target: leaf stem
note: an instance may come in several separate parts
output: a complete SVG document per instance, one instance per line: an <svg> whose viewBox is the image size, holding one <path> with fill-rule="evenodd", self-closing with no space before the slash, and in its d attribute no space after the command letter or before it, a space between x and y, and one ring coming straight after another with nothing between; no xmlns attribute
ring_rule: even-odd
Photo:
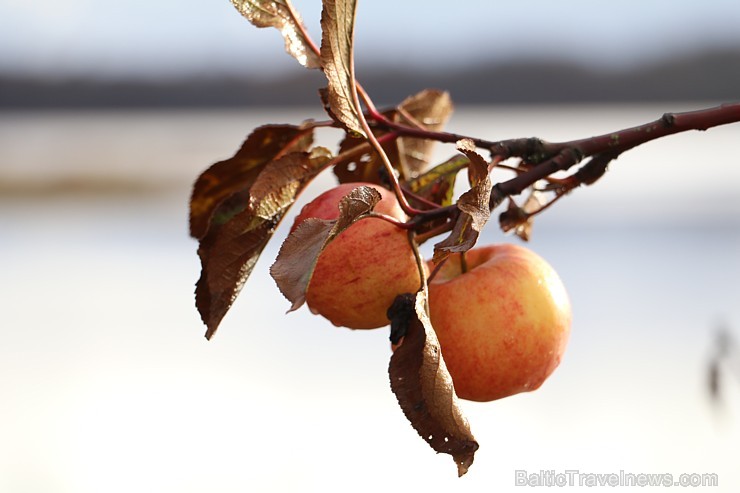
<svg viewBox="0 0 740 493"><path fill-rule="evenodd" d="M294 23L297 27L311 50L320 60L320 49L315 43L310 36L303 23L300 16L290 0L284 0L286 6L292 18Z"/></svg>
<svg viewBox="0 0 740 493"><path fill-rule="evenodd" d="M391 216L384 214L375 212L371 212L366 215L367 218L374 218L378 219L383 220L399 228L406 230L413 230L414 224L410 222L404 222L397 219Z"/></svg>
<svg viewBox="0 0 740 493"><path fill-rule="evenodd" d="M446 222L428 231L421 233L417 233L417 240L421 245L428 240L435 237L448 232L452 230L454 225L454 221L446 221Z"/></svg>

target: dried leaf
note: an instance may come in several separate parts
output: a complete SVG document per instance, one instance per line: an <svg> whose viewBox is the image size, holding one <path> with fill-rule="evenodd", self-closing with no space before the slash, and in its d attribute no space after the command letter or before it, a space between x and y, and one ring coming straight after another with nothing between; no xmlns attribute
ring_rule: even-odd
<svg viewBox="0 0 740 493"><path fill-rule="evenodd" d="M425 292L421 291L414 297L406 297L406 303L413 303L413 307L395 306L393 313L389 313L392 325L406 327L402 344L396 348L391 358L389 369L391 387L404 413L418 433L436 452L450 454L457 465L459 477L464 475L473 462L475 453L479 446L471 432L469 425L460 408L451 378L442 357L439 342L428 318Z"/></svg>
<svg viewBox="0 0 740 493"><path fill-rule="evenodd" d="M489 171L488 163L486 161L481 155L477 153L476 147L472 139L460 139L456 144L457 149L465 155L470 160L470 164L468 168L468 176L471 187L475 187L479 183L488 179Z"/></svg>
<svg viewBox="0 0 740 493"><path fill-rule="evenodd" d="M190 203L190 234L197 239L205 236L214 217L222 224L246 207L246 194L239 193L248 191L254 181L267 164L277 156L295 152L307 151L314 137L312 131L291 125L267 125L254 130L234 156L227 160L215 163L202 173L195 182Z"/></svg>
<svg viewBox="0 0 740 493"><path fill-rule="evenodd" d="M281 247L276 260L270 269L270 273L283 294L292 304L289 311L297 310L305 301L305 295L320 254L331 241L355 222L367 216L381 199L380 193L372 187L362 186L353 190L342 199L339 204L340 215L334 220L311 218L304 220L286 239Z"/></svg>
<svg viewBox="0 0 740 493"><path fill-rule="evenodd" d="M426 89L408 98L401 103L399 110L394 117L395 122L417 125L426 130L438 132L442 131L454 109L448 92ZM436 142L433 140L405 137L398 140L399 154L407 171L405 179L410 179L416 176L428 167ZM414 121L407 121L411 117Z"/></svg>
<svg viewBox="0 0 740 493"><path fill-rule="evenodd" d="M353 46L356 0L324 0L321 21L322 30L321 57L322 66L328 81L328 95L327 100L331 110L330 115L343 125L350 133L365 136L361 121L362 115L357 103L356 92L353 53Z"/></svg>
<svg viewBox="0 0 740 493"><path fill-rule="evenodd" d="M520 226L528 221L529 217L522 207L519 207L514 200L510 198L507 209L499 215L499 224L502 231L507 232Z"/></svg>
<svg viewBox="0 0 740 493"><path fill-rule="evenodd" d="M488 172L488 163L475 150L473 143L468 139L464 139L458 142L458 149L466 155L470 161L468 172L471 188L458 199L457 206L460 211L452 231L448 237L435 245L433 261L438 264L450 253L455 252L459 253L471 249L475 244L482 229L490 217L490 198L492 186Z"/></svg>
<svg viewBox="0 0 740 493"><path fill-rule="evenodd" d="M213 225L201 240L198 251L202 266L201 276L196 286L196 305L207 328L206 337L210 339L241 290L266 245L280 222L300 191L321 171L330 158L326 149L318 148L310 153L292 153L267 163L254 180L245 209L231 217L225 223Z"/></svg>
<svg viewBox="0 0 740 493"><path fill-rule="evenodd" d="M502 231L506 232L514 230L514 233L524 241L529 241L534 223L534 214L542 208L544 204L544 194L537 190L532 189L523 206L518 206L511 198L507 210L501 213L499 217L499 223Z"/></svg>
<svg viewBox="0 0 740 493"><path fill-rule="evenodd" d="M418 126L431 131L441 131L452 112L452 105L448 93L434 90L424 90L404 100L398 108L384 112L384 116L390 120L412 126ZM388 142L383 142L382 147L397 171L399 180L408 181L415 178L427 168L435 142L434 141L409 137L401 137ZM388 186L388 179L384 165L375 150L366 145L361 153L348 155L347 159L338 162L334 167L334 171L341 183L368 182ZM365 139L348 136L340 144L340 155L366 143ZM377 132L376 137L382 137L386 132Z"/></svg>
<svg viewBox="0 0 740 493"><path fill-rule="evenodd" d="M218 229L211 231L201 240L198 252L202 264L201 275L196 285L195 295L197 308L203 321L207 325L206 338L210 339L215 333L221 321L232 305L252 271L261 253L274 232L280 218L275 221L268 221L254 216L248 211L244 211Z"/></svg>
<svg viewBox="0 0 740 493"><path fill-rule="evenodd" d="M605 151L594 156L573 175L578 184L592 185L604 175L608 169L608 166L611 162L619 157L620 152L614 151Z"/></svg>
<svg viewBox="0 0 740 493"><path fill-rule="evenodd" d="M302 65L307 68L319 68L321 64L320 59L310 41L304 34L306 32L301 19L288 0L231 0L232 3L242 15L258 28L276 27L284 38L286 51Z"/></svg>

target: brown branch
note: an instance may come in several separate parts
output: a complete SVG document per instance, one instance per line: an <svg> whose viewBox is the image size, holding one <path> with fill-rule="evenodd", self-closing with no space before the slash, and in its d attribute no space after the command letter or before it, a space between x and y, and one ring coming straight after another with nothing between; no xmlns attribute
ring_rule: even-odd
<svg viewBox="0 0 740 493"><path fill-rule="evenodd" d="M622 152L647 142L669 135L691 130L703 131L718 126L740 122L740 103L732 103L706 109L680 113L667 113L653 122L619 131L598 136L555 145L573 147L579 150L585 157L608 150Z"/></svg>
<svg viewBox="0 0 740 493"><path fill-rule="evenodd" d="M490 203L492 209L498 206L506 196L518 194L536 182L558 171L566 170L588 157L593 157L592 161L604 166L623 152L653 140L669 135L691 130L705 130L722 125L740 122L740 104L735 103L702 110L682 113L667 113L654 122L594 137L561 143L547 143L542 141L535 158L548 157L548 159L535 165L527 171L509 180L495 185ZM549 154L558 149L558 154L554 156ZM507 143L501 143L506 149ZM508 141L516 143L520 141ZM599 177L593 177L593 181Z"/></svg>
<svg viewBox="0 0 740 493"><path fill-rule="evenodd" d="M529 164L540 164L551 159L567 148L573 148L585 158L605 151L617 151L622 152L642 144L665 136L690 130L705 130L722 125L740 122L740 103L732 103L706 109L682 113L667 113L653 122L630 128L597 136L565 142L555 143L548 142L535 137L513 139L494 142L469 136L453 133L431 131L394 122L381 115L371 115L374 125L395 130L399 136L407 136L447 143L454 143L463 138L472 140L477 147L489 150L492 154L502 158L521 157Z"/></svg>
<svg viewBox="0 0 740 493"><path fill-rule="evenodd" d="M519 194L527 188L539 180L545 178L554 173L568 169L582 160L583 156L575 148L565 147L559 154L552 158L533 167L527 171L509 180L494 185L491 195L490 204L491 211L500 205L507 196Z"/></svg>

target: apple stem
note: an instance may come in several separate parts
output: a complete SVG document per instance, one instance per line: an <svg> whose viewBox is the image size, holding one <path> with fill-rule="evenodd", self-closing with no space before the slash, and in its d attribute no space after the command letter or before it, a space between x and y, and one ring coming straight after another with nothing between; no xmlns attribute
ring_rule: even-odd
<svg viewBox="0 0 740 493"><path fill-rule="evenodd" d="M420 291L423 291L426 295L428 287L428 280L426 274L426 265L422 255L419 249L419 245L416 239L416 232L412 229L408 229L408 240L415 257L416 262L421 282Z"/></svg>
<svg viewBox="0 0 740 493"><path fill-rule="evenodd" d="M468 266L466 258L466 252L461 252L460 256L460 260L461 272L464 273L468 272Z"/></svg>

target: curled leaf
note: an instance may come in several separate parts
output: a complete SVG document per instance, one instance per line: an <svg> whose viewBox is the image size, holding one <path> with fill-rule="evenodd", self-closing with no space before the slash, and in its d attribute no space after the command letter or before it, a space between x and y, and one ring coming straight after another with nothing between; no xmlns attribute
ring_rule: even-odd
<svg viewBox="0 0 740 493"><path fill-rule="evenodd" d="M477 153L476 147L472 139L462 139L457 142L457 149L462 153L470 160L470 164L468 168L469 182L472 188L479 184L479 183L488 179L489 168L487 162L481 155Z"/></svg>
<svg viewBox="0 0 740 493"><path fill-rule="evenodd" d="M469 424L460 407L451 378L444 362L438 340L427 315L425 291L421 291L415 296L396 298L399 302L394 304L395 310L389 312L392 326L403 327L405 332L402 344L395 349L390 361L389 371L391 387L406 417L422 438L437 452L451 455L457 466L459 476L464 475L473 462L475 453L479 446L471 432Z"/></svg>
<svg viewBox="0 0 740 493"><path fill-rule="evenodd" d="M285 50L306 68L317 68L321 66L319 58L311 42L305 35L305 29L299 15L293 8L289 0L230 0L240 13L254 25L260 28L273 27L279 30L285 42Z"/></svg>
<svg viewBox="0 0 740 493"><path fill-rule="evenodd" d="M516 204L511 197L509 203L507 210L501 213L499 217L499 223L502 231L506 232L514 230L514 233L524 241L529 241L534 223L534 214L541 210L545 203L544 194L538 190L532 189L529 196L521 207Z"/></svg>
<svg viewBox="0 0 740 493"><path fill-rule="evenodd" d="M460 253L471 249L475 244L480 233L490 217L490 200L492 185L488 172L488 163L475 150L473 143L466 138L458 142L458 148L470 160L468 171L471 188L460 196L456 205L460 211L452 231L448 237L435 245L433 261L438 264L452 252Z"/></svg>
<svg viewBox="0 0 740 493"><path fill-rule="evenodd" d="M326 98L330 110L330 115L343 125L351 133L366 136L361 123L363 117L357 102L356 83L354 69L353 46L356 0L324 0L321 21L322 32L321 55L322 66L328 81L328 90Z"/></svg>
<svg viewBox="0 0 740 493"><path fill-rule="evenodd" d="M330 158L326 149L318 148L310 152L292 153L265 164L254 180L242 210L221 223L212 225L200 242L198 252L202 266L201 275L196 286L196 305L207 328L206 337L210 339L238 295L254 267L261 253L273 234L277 226L302 189L321 171Z"/></svg>
<svg viewBox="0 0 740 493"><path fill-rule="evenodd" d="M334 220L311 218L304 220L286 239L281 247L275 263L270 267L270 272L282 293L291 303L290 311L298 309L305 301L306 291L321 253L331 241L355 222L367 216L381 199L380 193L372 187L362 186L353 190L342 199L339 204L340 215Z"/></svg>

